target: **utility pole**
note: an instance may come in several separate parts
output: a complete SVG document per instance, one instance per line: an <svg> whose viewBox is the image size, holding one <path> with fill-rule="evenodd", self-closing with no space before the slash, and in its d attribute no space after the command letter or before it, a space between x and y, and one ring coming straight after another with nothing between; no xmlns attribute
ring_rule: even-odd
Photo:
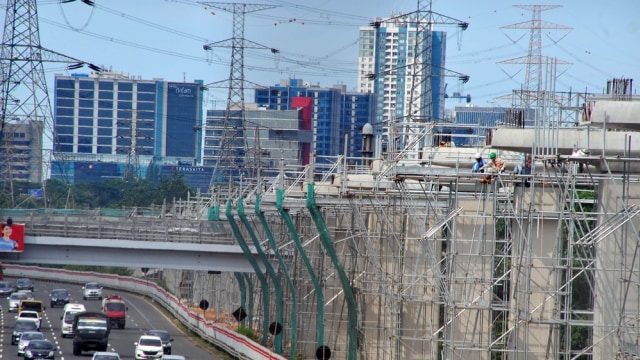
<svg viewBox="0 0 640 360"><path fill-rule="evenodd" d="M208 2L202 4L228 12L233 13L233 27L232 38L204 45L205 50L210 51L215 47L231 48L231 60L229 77L227 81L228 94L226 109L222 126L217 132L220 134L219 147L210 186L213 187L217 184L222 184L228 181L236 182L244 170L250 179L256 179L254 161L248 148L245 124L244 78L244 49L248 48L257 49L267 49L274 53L278 51L244 38L245 14L273 8L276 7L271 5L236 3ZM222 81L217 83L209 84L209 86L226 82Z"/></svg>
<svg viewBox="0 0 640 360"><path fill-rule="evenodd" d="M9 200L12 206L16 205L14 181L42 183L44 203L47 207L45 180L49 178L50 167L54 152L53 118L43 66L43 62L62 63L70 64L68 69L74 69L87 65L93 70L100 71L99 67L42 47L40 43L39 26L36 0L7 0L3 38L0 50L0 75L1 79L0 102L0 191Z"/></svg>

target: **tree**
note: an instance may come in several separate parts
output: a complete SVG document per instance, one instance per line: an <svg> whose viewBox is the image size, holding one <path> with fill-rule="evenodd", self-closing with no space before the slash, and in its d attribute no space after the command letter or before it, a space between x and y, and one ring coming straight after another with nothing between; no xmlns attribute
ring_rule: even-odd
<svg viewBox="0 0 640 360"><path fill-rule="evenodd" d="M184 174L174 171L172 179L162 179L158 189L159 198L168 202L173 202L174 199L186 199L188 195L195 195L195 192L184 181Z"/></svg>

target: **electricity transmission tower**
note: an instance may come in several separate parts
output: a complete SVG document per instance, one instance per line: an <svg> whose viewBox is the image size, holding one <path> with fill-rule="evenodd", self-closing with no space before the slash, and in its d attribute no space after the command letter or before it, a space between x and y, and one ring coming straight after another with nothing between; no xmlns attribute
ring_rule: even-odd
<svg viewBox="0 0 640 360"><path fill-rule="evenodd" d="M545 78L543 75L543 68L545 65L562 64L569 64L568 62L558 61L542 55L542 30L570 30L573 28L562 25L548 22L542 20L542 11L550 10L561 7L560 5L514 5L515 7L533 12L531 20L526 21L501 27L503 29L528 30L530 35L527 55L498 62L502 64L522 64L526 65L525 80L523 86L522 101L524 106L528 107L532 105L541 98L538 96L545 90L544 86Z"/></svg>
<svg viewBox="0 0 640 360"><path fill-rule="evenodd" d="M248 147L245 120L244 86L245 82L244 71L244 49L267 49L276 54L277 50L267 47L244 38L245 14L276 7L271 5L236 3L207 2L202 4L228 12L233 13L233 25L232 38L204 45L204 49L209 51L216 47L231 48L231 56L230 71L228 80L210 84L209 86L227 82L228 92L227 103L223 123L217 130L219 137L219 148L215 166L211 181L211 186L229 181L234 181L244 174L250 178L256 178L255 174L257 170Z"/></svg>
<svg viewBox="0 0 640 360"><path fill-rule="evenodd" d="M100 70L96 66L42 47L40 43L39 28L36 0L8 0L6 6L5 23L0 51L0 73L1 79L0 106L0 187L4 196L15 206L14 189L14 181L41 183L48 178L55 142L53 138L53 117L48 95L43 63L47 62L72 64L67 68L78 68L86 64L94 70ZM46 207L46 193L44 197Z"/></svg>
<svg viewBox="0 0 640 360"><path fill-rule="evenodd" d="M446 76L456 76L465 83L469 80L469 76L453 72L444 68L433 66L433 26L438 25L454 25L463 31L468 28L468 23L432 11L432 0L417 0L417 11L413 13L416 23L416 39L413 53L414 57L411 71L412 77L410 96L407 115L412 122L424 116L422 120L433 121L439 120L440 116L434 113L433 98L433 86L440 86L444 93L444 83L440 78ZM419 92L421 97L416 98Z"/></svg>
<svg viewBox="0 0 640 360"><path fill-rule="evenodd" d="M549 137L545 135L559 124L554 119L554 112L562 111L558 108L569 108L556 92L555 86L557 74L557 65L567 65L571 63L552 57L542 55L542 30L551 30L567 32L573 28L542 20L542 12L561 7L560 5L513 5L518 8L531 11L532 15L530 20L501 27L502 29L519 30L528 30L530 34L527 55L502 61L497 64L524 64L526 68L524 82L520 91L516 91L512 106L516 107L522 114L522 123L532 125L537 129L535 142L538 146L539 155L556 154L555 144L547 143Z"/></svg>

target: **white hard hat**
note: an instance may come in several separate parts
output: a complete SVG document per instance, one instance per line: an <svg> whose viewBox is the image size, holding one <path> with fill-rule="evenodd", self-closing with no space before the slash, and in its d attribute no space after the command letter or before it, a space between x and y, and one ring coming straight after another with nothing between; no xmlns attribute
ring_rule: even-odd
<svg viewBox="0 0 640 360"><path fill-rule="evenodd" d="M475 155L475 159L481 159L481 154L480 153L476 153Z"/></svg>

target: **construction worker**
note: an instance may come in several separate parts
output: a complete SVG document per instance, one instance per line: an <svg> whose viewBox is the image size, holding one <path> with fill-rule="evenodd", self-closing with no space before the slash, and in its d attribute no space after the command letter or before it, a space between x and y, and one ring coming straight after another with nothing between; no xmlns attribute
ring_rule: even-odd
<svg viewBox="0 0 640 360"><path fill-rule="evenodd" d="M480 169L487 163L486 160L483 159L480 153L476 153L475 156L475 161L473 166L472 167L472 173L484 172L484 170L481 171Z"/></svg>
<svg viewBox="0 0 640 360"><path fill-rule="evenodd" d="M502 160L503 159L498 158L495 152L491 152L489 156L490 159L488 163L482 166L481 170L488 174L497 174L501 173L504 169L506 165L506 161ZM487 175L479 181L482 183L486 183L491 184L492 175Z"/></svg>
<svg viewBox="0 0 640 360"><path fill-rule="evenodd" d="M530 175L531 173L532 162L531 155L527 153L528 154L522 154L520 157L520 163L516 165L514 169L514 173L517 174Z"/></svg>

